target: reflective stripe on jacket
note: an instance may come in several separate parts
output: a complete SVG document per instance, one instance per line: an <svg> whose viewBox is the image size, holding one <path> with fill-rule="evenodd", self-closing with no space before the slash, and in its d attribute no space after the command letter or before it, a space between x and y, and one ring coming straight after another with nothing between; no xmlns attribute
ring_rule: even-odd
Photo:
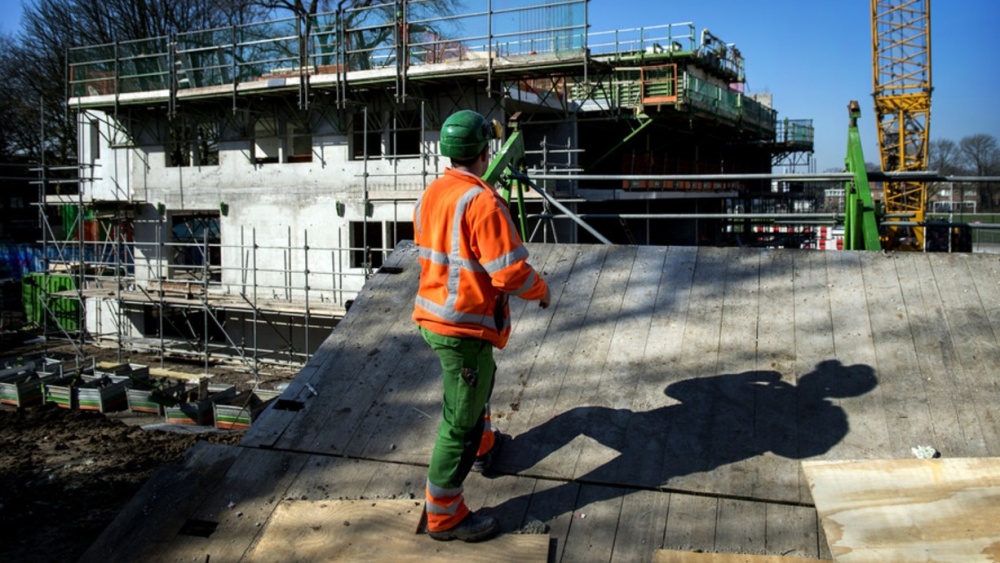
<svg viewBox="0 0 1000 563"><path fill-rule="evenodd" d="M543 299L547 289L545 282L527 262L528 252L521 242L506 205L491 187L474 175L447 167L443 176L431 183L418 201L414 213L414 235L422 270L412 318L421 326L443 336L479 338L490 342L499 349L505 347L510 333L508 294L528 300Z"/></svg>

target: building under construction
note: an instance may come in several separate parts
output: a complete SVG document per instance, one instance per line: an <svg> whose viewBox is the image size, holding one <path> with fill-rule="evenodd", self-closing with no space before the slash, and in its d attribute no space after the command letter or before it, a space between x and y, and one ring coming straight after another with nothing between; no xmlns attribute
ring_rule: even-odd
<svg viewBox="0 0 1000 563"><path fill-rule="evenodd" d="M465 14L441 15L431 2L398 0L369 7L73 49L69 55L70 100L79 124L79 163L70 181L43 167L41 212L47 245L59 249L47 272L61 272L62 283L43 282L48 333L114 342L124 350L145 348L205 358L238 358L254 369L262 362L303 363L324 338L396 243L412 237L412 210L419 193L449 165L436 146L442 121L457 109L473 109L524 135L525 154L522 170L550 196L610 242L645 245L728 245L752 224L697 216L749 209L773 195L770 180L678 181L655 178L668 175L769 173L774 164L812 151L812 123L781 118L767 97L745 93L744 61L737 46L687 22L604 32L590 29L586 0L524 0ZM588 243L599 239L529 191L523 199L524 238L537 242ZM579 180L579 174L636 179ZM690 218L656 221L665 212Z"/></svg>

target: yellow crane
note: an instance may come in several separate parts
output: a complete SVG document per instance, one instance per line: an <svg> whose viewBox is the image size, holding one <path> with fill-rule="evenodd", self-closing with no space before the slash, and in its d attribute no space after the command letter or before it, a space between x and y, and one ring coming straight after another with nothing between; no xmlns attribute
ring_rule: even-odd
<svg viewBox="0 0 1000 563"><path fill-rule="evenodd" d="M930 0L871 0L873 51L873 68L874 98L882 170L886 172L923 171L927 170L931 97ZM925 185L921 182L902 181L886 183L884 189L886 219L916 223L923 223L927 197ZM899 226L887 228L886 248L923 249L923 228Z"/></svg>

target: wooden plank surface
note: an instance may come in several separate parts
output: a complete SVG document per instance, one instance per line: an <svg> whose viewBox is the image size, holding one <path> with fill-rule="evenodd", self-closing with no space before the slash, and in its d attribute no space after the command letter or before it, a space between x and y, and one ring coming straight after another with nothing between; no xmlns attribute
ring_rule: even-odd
<svg viewBox="0 0 1000 563"><path fill-rule="evenodd" d="M648 337L645 343L636 387L632 400L632 420L628 430L628 436L644 436L643 440L630 440L629 446L635 457L646 462L633 465L631 470L635 483L648 484L655 487L662 486L663 457L665 444L669 443L669 432L665 432L661 425L669 421L669 412L677 402L666 395L666 390L671 384L688 377L680 368L682 339L690 301L690 296L698 249L691 247L670 247L667 252L651 317ZM646 427L647 420L659 421L659 432L649 433Z"/></svg>
<svg viewBox="0 0 1000 563"><path fill-rule="evenodd" d="M330 424L317 433L321 441L335 445L347 456L415 463L425 463L429 460L440 412L440 371L438 358L424 341L411 317L419 272L419 265L411 268L414 279L401 281L390 290L400 294L402 306L395 299L390 307L400 307L401 310L383 310L386 335L370 347L366 355L362 374L339 398L337 415L329 419Z"/></svg>
<svg viewBox="0 0 1000 563"><path fill-rule="evenodd" d="M827 270L827 252L797 253L794 258L794 280L792 290L794 294L794 333L795 347L794 378L796 390L795 412L797 416L794 459L800 460L807 456L819 455L825 452L823 440L816 440L817 433L814 426L818 423L815 406L823 407L825 397L818 397L815 392L823 387L813 383L820 375L819 368L835 361L834 334ZM811 499L805 479L801 477L801 471L797 470L799 486L797 501L809 503Z"/></svg>
<svg viewBox="0 0 1000 563"><path fill-rule="evenodd" d="M719 500L718 524L716 530L714 552L737 553L742 552L759 553L764 550L766 543L766 503L724 498Z"/></svg>
<svg viewBox="0 0 1000 563"><path fill-rule="evenodd" d="M766 533L763 553L774 553L798 557L821 558L818 533L819 527L818 515L815 508L811 506L799 506L771 503L765 503L765 525Z"/></svg>
<svg viewBox="0 0 1000 563"><path fill-rule="evenodd" d="M554 561L601 559L617 561L650 560L646 547L829 557L826 535L835 543L843 537L821 528L799 460L909 456L908 448L924 436L948 458L988 456L999 450L995 366L998 361L996 260L986 257L693 248L618 248L563 244L531 253L552 282L553 308L541 313L533 303L514 301L515 344L498 354L501 378L494 396L495 425L513 435L498 460L499 477L469 476L467 491L470 506L495 513L508 533L536 520L547 524ZM195 519L218 524L210 538L184 536L177 545L186 559L240 558L240 549L257 549L261 534L249 517L239 521L223 500L238 495L235 511L245 506L262 517L281 500L406 500L421 504L427 459L439 406L436 361L411 324L414 254L395 255L404 274L375 274L343 322L282 397L305 405L301 410L274 411L257 420L238 449L198 450L179 474L159 477L121 514L85 560L96 561L122 553L168 558L181 527ZM268 491L248 500L247 491Z"/></svg>
<svg viewBox="0 0 1000 563"><path fill-rule="evenodd" d="M525 524L537 520L547 525L549 534L555 541L554 561L562 561L574 515L574 511L581 487L579 483L572 481L566 482L560 481L536 479L535 484L525 518Z"/></svg>
<svg viewBox="0 0 1000 563"><path fill-rule="evenodd" d="M549 288L551 303L548 309L541 309L537 301L526 301L514 298L510 301L512 324L511 337L505 350L494 350L495 360L498 366L495 385L490 407L492 423L495 428L509 435L517 435L526 431L531 410L537 403L551 404L552 398L543 391L551 382L547 376L536 372L534 367L539 355L564 352L552 344L549 339L553 334L553 326L557 321L566 284L579 251L578 247L571 245L548 246L532 245L530 249L530 262L544 277Z"/></svg>
<svg viewBox="0 0 1000 563"><path fill-rule="evenodd" d="M677 365L678 379L664 391L676 403L669 407L670 433L665 439L660 457L661 473L658 481L669 489L704 492L717 490L711 470L720 465L712 457L711 421L713 409L713 391L720 383L718 376L719 343L721 331L726 267L735 249L699 248L689 299L689 306L680 347L680 360Z"/></svg>
<svg viewBox="0 0 1000 563"><path fill-rule="evenodd" d="M675 493L671 493L663 546L667 549L710 552L715 550L715 536L718 519L719 499L715 497L690 495Z"/></svg>
<svg viewBox="0 0 1000 563"><path fill-rule="evenodd" d="M326 358L312 384L319 392L290 423L285 437L273 447L300 451L342 453L360 422L374 406L374 400L382 390L391 374L386 364L393 364L406 349L415 347L419 338L410 331L405 335L399 332L392 338L390 328L407 324L407 315L412 312L414 292L420 275L415 251L402 251L398 249L392 254L392 267L402 268L401 273L377 275L392 278L391 283L370 289L366 286L364 321L357 321L351 328L350 337L340 344L345 353L336 361L333 356ZM338 428L337 432L331 433L330 428Z"/></svg>
<svg viewBox="0 0 1000 563"><path fill-rule="evenodd" d="M521 408L531 413L523 434L516 437L506 452L501 452L499 463L501 470L536 476L569 478L575 468L575 456L572 464L567 464L561 455L552 455L564 445L565 439L560 432L553 431L549 423L566 409L577 405L562 397L575 395L580 384L577 365L574 360L581 348L587 345L588 331L593 323L587 316L590 302L597 291L597 281L604 268L609 249L605 245L594 249L574 261L572 272L566 283L554 313L550 332L536 362L537 375L532 375L532 390L522 399ZM517 457L512 456L509 452L517 452Z"/></svg>
<svg viewBox="0 0 1000 563"><path fill-rule="evenodd" d="M465 492L466 502L471 510L476 511L480 510L497 518L503 533L514 533L523 530L528 521L538 519L528 517L527 513L536 484L536 479L525 477L495 475L487 478L473 472L465 482Z"/></svg>
<svg viewBox="0 0 1000 563"><path fill-rule="evenodd" d="M651 561L656 550L662 548L671 493L656 491L635 491L626 495L623 499L612 557L612 561L633 562L642 562Z"/></svg>
<svg viewBox="0 0 1000 563"><path fill-rule="evenodd" d="M235 461L223 477L212 487L199 491L200 503L197 510L189 515L187 522L189 528L193 522L212 523L214 527L208 537L183 530L175 536L169 547L163 550L160 561L196 560L237 561L249 550L263 523L268 521L279 500L285 497L287 489L306 461L306 456L271 450L243 448Z"/></svg>
<svg viewBox="0 0 1000 563"><path fill-rule="evenodd" d="M263 531L261 540L248 555L246 561L280 561L287 562L384 560L401 561L491 561L506 560L546 562L549 545L548 536L504 534L488 542L473 544L461 542L436 542L423 534L417 534L413 526L422 511L422 501L404 500L348 500L344 501L284 501L278 504L274 514Z"/></svg>
<svg viewBox="0 0 1000 563"><path fill-rule="evenodd" d="M372 351L386 345L383 341L386 332L399 313L413 306L413 291L385 291L385 287L414 287L419 274L415 248L409 247L392 252L383 269L388 272L390 268L402 268L400 273L377 273L363 289L343 321L345 325L336 328L313 359L306 365L307 371L293 380L299 387L309 385L300 394L304 399L304 408L294 412L293 416L283 418L284 427L279 438L275 437L269 444L265 439L254 442L282 449L336 453L344 448L353 431L354 427L370 406L368 403L344 403L345 394L356 386L369 387L368 376L383 378L384 373L369 370ZM324 429L332 427L350 430L323 437ZM318 393L311 395L312 388ZM286 394L293 388L290 384Z"/></svg>
<svg viewBox="0 0 1000 563"><path fill-rule="evenodd" d="M976 290L985 309L985 313L992 326L994 338L1000 339L1000 259L970 259L966 263L970 277L975 285Z"/></svg>
<svg viewBox="0 0 1000 563"><path fill-rule="evenodd" d="M921 371L912 339L882 338L878 336L889 334L904 334L911 331L910 321L896 268L899 257L893 254L865 253L860 256L869 317L874 337L873 342L880 378L879 391L886 420L890 447L881 457L911 457L911 447L931 443L934 439L932 416L928 409L920 376Z"/></svg>
<svg viewBox="0 0 1000 563"><path fill-rule="evenodd" d="M563 553L563 558L568 561L609 561L613 550L625 490L601 485L586 485L581 487L580 493Z"/></svg>
<svg viewBox="0 0 1000 563"><path fill-rule="evenodd" d="M496 467L502 471L517 471L531 468L534 454L539 451L539 445L517 437L550 419L555 401L567 373L567 367L580 333L576 328L576 322L585 309L580 308L580 301L588 299L582 283L590 274L595 278L604 254L587 253L589 259L578 265L577 258L583 255L583 248L567 245L558 252L551 252L544 266L552 300L549 310L551 317L537 352L529 360L520 353L516 344L496 353L499 377L517 380L517 390L494 392L494 426L515 438L517 444L507 451L517 453L517 460L503 452L495 461ZM530 315L526 306L518 316ZM522 335L518 332L513 334L520 342Z"/></svg>
<svg viewBox="0 0 1000 563"><path fill-rule="evenodd" d="M379 466L376 462L325 455L308 455L306 462L287 490L285 498L299 500L359 500ZM416 498L422 498L423 481L415 484L419 494Z"/></svg>
<svg viewBox="0 0 1000 563"><path fill-rule="evenodd" d="M818 559L808 559L791 556L759 555L731 553L709 553L687 552L668 550L660 550L655 553L654 563L792 563L810 561L821 561Z"/></svg>
<svg viewBox="0 0 1000 563"><path fill-rule="evenodd" d="M199 442L188 451L185 463L181 466L169 465L159 469L81 557L82 562L104 563L108 561L156 559L169 550L177 534L202 502L205 491L213 490L241 453L241 448Z"/></svg>
<svg viewBox="0 0 1000 563"><path fill-rule="evenodd" d="M817 455L847 459L864 459L885 457L890 450L888 431L878 385L881 375L878 370L868 309L860 261L862 252L832 252L827 261L827 269L834 341L834 357L828 362L821 364L810 378L811 403L808 407L827 413L825 417L815 418L814 435L807 437L810 457Z"/></svg>
<svg viewBox="0 0 1000 563"><path fill-rule="evenodd" d="M723 282L721 321L718 345L720 351L715 372L704 380L716 382L712 386L714 397L708 404L709 441L702 446L707 450L707 470L711 471L716 490L732 496L748 496L755 485L755 470L753 466L762 452L754 450L756 402L755 352L761 337L758 330L758 312L761 282L761 254L757 250L734 248L721 258L726 267ZM699 424L695 419L688 424Z"/></svg>
<svg viewBox="0 0 1000 563"><path fill-rule="evenodd" d="M919 254L897 261L902 294L906 304L907 317L911 319L910 328L920 372L920 384L923 389L934 426L933 435L919 444L933 446L948 457L966 457L982 455L985 451L985 439L975 410L967 407L974 399L978 391L966 384L939 290L926 254Z"/></svg>
<svg viewBox="0 0 1000 563"><path fill-rule="evenodd" d="M381 293L381 288L415 279L416 251L412 244L401 244L384 263L384 272L396 271L392 268L403 268L403 274L376 273L366 283L352 307L299 373L272 408L266 409L244 438L245 445L273 447L284 433L294 425L305 425L305 429L316 424L321 416L327 416L338 410L331 406L338 400L344 388L352 383L363 369L355 363L365 357L354 353L361 342L377 342L385 332L388 324L381 322L386 307L403 309L408 295L412 307L412 295L408 291ZM300 402L305 408L280 408L287 402ZM299 438L304 432L292 429L289 440ZM385 295L378 303L373 303L374 298ZM382 314L377 310L377 306L383 307ZM351 334L350 341L344 334ZM318 414L309 415L308 410Z"/></svg>
<svg viewBox="0 0 1000 563"><path fill-rule="evenodd" d="M644 354L667 253L666 248L645 246L637 248L622 300L621 311L613 325L607 328L613 331L609 352L605 359L602 377L594 395L599 397L602 405L614 409L627 409L632 407L642 373Z"/></svg>
<svg viewBox="0 0 1000 563"><path fill-rule="evenodd" d="M943 307L960 365L954 374L962 394L969 400L962 406L976 413L978 427L983 433L987 455L993 456L1000 455L1000 429L993 415L992 404L995 400L985 400L991 394L995 397L995 375L1000 356L1000 352L982 301L966 266L967 257L942 254L928 254L927 258L938 284Z"/></svg>
<svg viewBox="0 0 1000 563"><path fill-rule="evenodd" d="M803 466L834 557L838 561L892 561L995 560L1000 554L1000 464L998 458L924 459L845 461L807 461Z"/></svg>
<svg viewBox="0 0 1000 563"><path fill-rule="evenodd" d="M561 413L582 405L601 405L603 401L599 397L599 389L605 374L603 368L609 355L618 353L611 348L615 325L621 312L636 254L636 247L613 246L609 250L596 282L595 290L588 305L583 325L576 330L582 331L575 353L571 359L569 368L571 377L562 388L556 403L556 411ZM580 452L574 452L572 458ZM575 465L575 459L570 465Z"/></svg>
<svg viewBox="0 0 1000 563"><path fill-rule="evenodd" d="M803 389L799 387L795 371L797 350L795 340L795 252L787 250L772 250L761 255L760 278L760 294L757 331L756 368L761 384L756 385L753 399L754 417L752 424L753 450L756 478L752 480L752 491L747 497L760 500L769 499L794 502L799 500L798 457L801 453L796 444L799 434L816 432L814 427L798 428L803 421L796 409Z"/></svg>
<svg viewBox="0 0 1000 563"><path fill-rule="evenodd" d="M620 312L606 322L603 331L607 336L607 349L603 356L595 358L595 366L599 372L599 379L579 398L580 410L590 411L588 415L580 418L581 425L577 430L592 439L578 441L581 447L576 463L576 476L586 481L617 485L636 484L635 475L651 460L636 454L642 441L634 435L636 419L651 420L643 413L635 413L630 410L640 377L641 365L665 255L664 248L637 247L632 261L625 259L628 269L627 279L608 288L620 296ZM664 430L653 421L652 426L643 425L646 433L657 433ZM659 482L642 483L642 486L657 487Z"/></svg>

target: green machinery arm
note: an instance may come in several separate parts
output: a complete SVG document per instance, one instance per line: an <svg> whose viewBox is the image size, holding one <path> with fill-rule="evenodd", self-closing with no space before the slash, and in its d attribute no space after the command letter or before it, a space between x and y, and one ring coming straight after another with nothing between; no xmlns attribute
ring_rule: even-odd
<svg viewBox="0 0 1000 563"><path fill-rule="evenodd" d="M550 194L534 185L525 173L524 159L525 153L523 135L517 128L516 113L511 122L512 132L499 152L491 162L483 176L484 182L496 186L499 182L501 195L509 205L511 193L511 184L515 184L517 191L519 227L522 240L527 240L526 215L524 200L524 185L528 186L535 190L547 203L565 214L602 243L610 245L611 241L605 237L570 210L559 202Z"/></svg>
<svg viewBox="0 0 1000 563"><path fill-rule="evenodd" d="M510 124L513 130L500 150L491 162L483 176L483 180L488 184L495 185L500 182L500 193L509 206L511 193L510 186L511 182L516 185L518 200L518 217L522 240L527 236L526 225L525 207L523 201L523 187L520 181L511 181L508 172L519 173L523 167L525 154L523 136L521 131L517 129L516 120Z"/></svg>
<svg viewBox="0 0 1000 563"><path fill-rule="evenodd" d="M845 188L846 199L844 241L844 250L881 250L876 210L870 190L860 136L857 124L860 113L858 101L851 101L848 107L850 119L848 134L847 156L845 160L848 172L855 177L846 183Z"/></svg>

